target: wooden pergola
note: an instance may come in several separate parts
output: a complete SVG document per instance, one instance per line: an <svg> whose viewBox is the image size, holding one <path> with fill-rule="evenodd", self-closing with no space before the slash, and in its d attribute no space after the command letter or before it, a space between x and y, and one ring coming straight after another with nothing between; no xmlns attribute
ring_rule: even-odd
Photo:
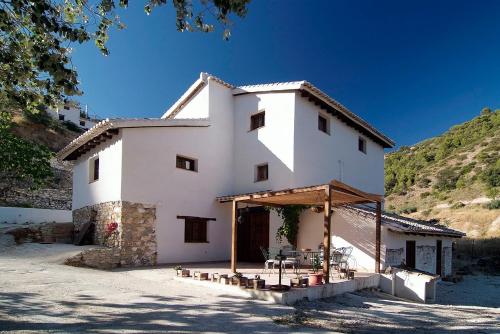
<svg viewBox="0 0 500 334"><path fill-rule="evenodd" d="M237 229L238 203L244 203L269 206L301 205L320 206L324 207L324 220L323 229L324 235L323 239L324 253L323 270L325 277L325 282L328 283L330 274L329 265L330 260L332 207L349 204L376 203L376 232L375 243L376 247L375 254L375 272L380 273L381 217L381 204L383 199L382 195L371 194L362 191L336 180L332 180L330 183L320 185L274 191L265 191L253 193L219 197L217 199L220 203L228 202L232 202L232 235L231 258L231 270L236 273L237 261Z"/></svg>

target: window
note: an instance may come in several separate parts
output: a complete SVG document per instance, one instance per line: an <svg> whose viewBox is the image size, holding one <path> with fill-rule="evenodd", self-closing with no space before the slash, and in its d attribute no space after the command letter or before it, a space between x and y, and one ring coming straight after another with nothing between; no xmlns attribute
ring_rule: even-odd
<svg viewBox="0 0 500 334"><path fill-rule="evenodd" d="M93 182L98 180L99 178L99 156L92 158L89 161L89 182Z"/></svg>
<svg viewBox="0 0 500 334"><path fill-rule="evenodd" d="M65 115L59 115L59 119L60 121L64 121L65 119Z"/></svg>
<svg viewBox="0 0 500 334"><path fill-rule="evenodd" d="M255 182L263 181L268 180L268 165L267 163L265 164L257 165L255 169Z"/></svg>
<svg viewBox="0 0 500 334"><path fill-rule="evenodd" d="M177 155L176 158L176 167L182 169L193 171L197 172L197 160L189 158L182 156Z"/></svg>
<svg viewBox="0 0 500 334"><path fill-rule="evenodd" d="M260 112L251 116L251 122L250 131L260 128L265 126L265 112L263 111L261 112Z"/></svg>
<svg viewBox="0 0 500 334"><path fill-rule="evenodd" d="M327 134L329 134L330 133L329 128L329 123L328 119L320 114L318 116L318 129L323 132Z"/></svg>
<svg viewBox="0 0 500 334"><path fill-rule="evenodd" d="M366 140L364 138L360 137L358 139L358 150L366 154Z"/></svg>
<svg viewBox="0 0 500 334"><path fill-rule="evenodd" d="M85 126L85 121L81 120L80 122L80 126Z"/></svg>
<svg viewBox="0 0 500 334"><path fill-rule="evenodd" d="M70 107L68 106L64 106L65 111L66 110L70 110Z"/></svg>
<svg viewBox="0 0 500 334"><path fill-rule="evenodd" d="M211 220L217 220L214 218L209 218L186 216L177 216L178 219L184 219L185 223L184 240L185 243L208 243L207 222Z"/></svg>

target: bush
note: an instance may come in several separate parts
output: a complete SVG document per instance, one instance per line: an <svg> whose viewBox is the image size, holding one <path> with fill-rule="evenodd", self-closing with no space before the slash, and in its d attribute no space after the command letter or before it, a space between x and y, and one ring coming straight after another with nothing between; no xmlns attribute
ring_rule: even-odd
<svg viewBox="0 0 500 334"><path fill-rule="evenodd" d="M434 187L438 190L441 191L447 191L452 190L456 188L456 183L458 179L459 176L457 174L454 170L449 168L445 168L445 169L440 170L437 174L436 182Z"/></svg>
<svg viewBox="0 0 500 334"><path fill-rule="evenodd" d="M492 200L491 202L486 204L485 207L486 208L491 210L500 209L500 200Z"/></svg>
<svg viewBox="0 0 500 334"><path fill-rule="evenodd" d="M458 202L454 203L451 207L451 209L458 209L466 206L465 205L465 204L461 202Z"/></svg>
<svg viewBox="0 0 500 334"><path fill-rule="evenodd" d="M64 127L65 127L69 130L75 132L83 132L82 129L72 122L70 121L66 121L62 122L62 123Z"/></svg>
<svg viewBox="0 0 500 334"><path fill-rule="evenodd" d="M417 207L414 205L407 205L400 208L399 213L405 214L409 214L412 213L417 212Z"/></svg>
<svg viewBox="0 0 500 334"><path fill-rule="evenodd" d="M423 199L428 197L432 194L429 192L424 192L420 194L420 198Z"/></svg>

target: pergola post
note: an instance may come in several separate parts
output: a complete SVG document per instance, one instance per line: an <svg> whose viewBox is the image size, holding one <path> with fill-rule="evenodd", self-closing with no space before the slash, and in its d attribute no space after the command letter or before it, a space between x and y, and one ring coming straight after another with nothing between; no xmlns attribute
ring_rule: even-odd
<svg viewBox="0 0 500 334"><path fill-rule="evenodd" d="M377 200L376 205L376 237L375 244L376 248L375 253L375 271L376 273L380 273L381 253L381 202Z"/></svg>
<svg viewBox="0 0 500 334"><path fill-rule="evenodd" d="M236 272L237 258L237 229L238 225L237 221L238 217L238 202L234 200L232 202L232 233L231 254L231 270L234 274Z"/></svg>
<svg viewBox="0 0 500 334"><path fill-rule="evenodd" d="M329 185L326 191L327 192L326 197L324 204L324 225L323 254L323 271L324 275L325 283L329 283L330 271L330 251L331 237L330 233L331 229L331 205L332 195L331 186Z"/></svg>

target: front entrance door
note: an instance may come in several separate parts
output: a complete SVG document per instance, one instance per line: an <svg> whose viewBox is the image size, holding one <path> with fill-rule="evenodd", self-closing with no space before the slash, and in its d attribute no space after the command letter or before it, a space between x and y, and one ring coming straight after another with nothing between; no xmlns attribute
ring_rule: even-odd
<svg viewBox="0 0 500 334"><path fill-rule="evenodd" d="M267 249L269 246L269 211L261 207L255 207L253 208L247 208L239 210L241 217L238 222L237 249L237 257L238 261L247 262L263 262L264 259L260 249L261 246Z"/></svg>
<svg viewBox="0 0 500 334"><path fill-rule="evenodd" d="M441 276L442 274L442 241L437 239L436 261L436 274Z"/></svg>

